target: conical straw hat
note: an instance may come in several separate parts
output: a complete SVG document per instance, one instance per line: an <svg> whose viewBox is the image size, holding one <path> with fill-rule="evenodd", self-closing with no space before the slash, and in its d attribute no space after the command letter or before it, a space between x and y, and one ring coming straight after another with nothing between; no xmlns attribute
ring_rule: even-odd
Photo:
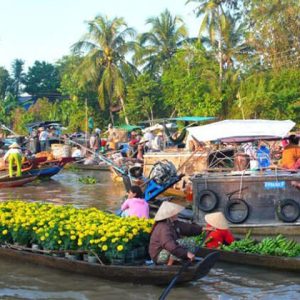
<svg viewBox="0 0 300 300"><path fill-rule="evenodd" d="M183 206L172 203L166 201L161 204L161 205L155 216L154 220L157 221L159 221L164 220L176 215L183 210L184 210L184 208Z"/></svg>
<svg viewBox="0 0 300 300"><path fill-rule="evenodd" d="M222 212L216 212L214 213L206 214L204 218L207 223L213 227L217 229L228 229L228 224Z"/></svg>
<svg viewBox="0 0 300 300"><path fill-rule="evenodd" d="M10 148L20 148L20 145L15 142L8 147Z"/></svg>

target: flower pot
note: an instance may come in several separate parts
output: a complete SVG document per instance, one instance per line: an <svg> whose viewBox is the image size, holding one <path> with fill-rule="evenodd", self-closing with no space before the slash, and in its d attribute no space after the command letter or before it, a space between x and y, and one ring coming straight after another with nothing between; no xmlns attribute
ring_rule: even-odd
<svg viewBox="0 0 300 300"><path fill-rule="evenodd" d="M144 258L145 256L145 251L146 253L145 248L144 246L141 246L135 249L137 253L137 258Z"/></svg>
<svg viewBox="0 0 300 300"><path fill-rule="evenodd" d="M88 254L86 253L87 254L83 254L83 261L88 262Z"/></svg>
<svg viewBox="0 0 300 300"><path fill-rule="evenodd" d="M94 255L88 255L87 257L87 261L90 263L98 263L98 258Z"/></svg>
<svg viewBox="0 0 300 300"><path fill-rule="evenodd" d="M34 250L38 250L42 248L37 244L33 243L31 246L31 248Z"/></svg>
<svg viewBox="0 0 300 300"><path fill-rule="evenodd" d="M74 254L66 253L65 256L67 259L72 260L81 260L81 258L80 254Z"/></svg>
<svg viewBox="0 0 300 300"><path fill-rule="evenodd" d="M134 261L137 257L137 252L134 250L136 249L129 251L127 252L125 257L126 263L133 263Z"/></svg>
<svg viewBox="0 0 300 300"><path fill-rule="evenodd" d="M52 256L55 257L65 257L65 253L52 253Z"/></svg>

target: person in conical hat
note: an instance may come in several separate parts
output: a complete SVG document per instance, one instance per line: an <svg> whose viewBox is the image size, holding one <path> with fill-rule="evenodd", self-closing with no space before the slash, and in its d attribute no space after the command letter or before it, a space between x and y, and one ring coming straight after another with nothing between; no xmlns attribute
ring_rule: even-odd
<svg viewBox="0 0 300 300"><path fill-rule="evenodd" d="M165 201L162 204L154 217L155 223L152 230L149 246L149 253L152 260L157 264L163 264L172 265L175 261L179 261L188 259L192 261L196 258L194 253L196 246L193 242L182 239L185 236L194 236L199 235L202 231L202 227L198 225L179 221L178 219L178 215L184 208L183 206L173 203Z"/></svg>
<svg viewBox="0 0 300 300"><path fill-rule="evenodd" d="M17 177L22 175L21 169L22 161L22 153L20 145L15 142L9 146L9 150L6 153L3 158L5 162L8 158L9 166L9 176L12 177L13 177L14 173L14 166L16 166L16 175Z"/></svg>
<svg viewBox="0 0 300 300"><path fill-rule="evenodd" d="M174 203L168 202L163 202L156 214L154 220L157 221L161 221L178 215L184 208L183 206Z"/></svg>
<svg viewBox="0 0 300 300"><path fill-rule="evenodd" d="M205 244L207 248L219 248L221 245L226 244L224 245L229 245L234 241L234 237L229 229L229 227L225 217L224 216L222 212L213 212L215 213L206 214L204 218L206 223L207 223L206 228L205 228L208 232L206 240L206 244Z"/></svg>

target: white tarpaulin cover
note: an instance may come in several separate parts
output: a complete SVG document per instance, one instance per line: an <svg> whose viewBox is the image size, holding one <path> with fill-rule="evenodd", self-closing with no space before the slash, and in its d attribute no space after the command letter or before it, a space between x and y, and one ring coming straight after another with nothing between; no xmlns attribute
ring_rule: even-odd
<svg viewBox="0 0 300 300"><path fill-rule="evenodd" d="M226 120L205 125L201 126L193 127L188 128L189 134L193 136L196 140L205 142L206 141L213 141L220 140L228 138L249 137L278 137L282 138L286 136L295 125L294 121L288 120L281 121L273 120L260 120L257 119L253 120Z"/></svg>

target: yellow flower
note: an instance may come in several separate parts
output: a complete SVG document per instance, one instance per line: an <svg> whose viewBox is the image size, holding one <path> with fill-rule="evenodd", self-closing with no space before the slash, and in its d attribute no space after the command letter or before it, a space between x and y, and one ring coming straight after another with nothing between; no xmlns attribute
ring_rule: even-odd
<svg viewBox="0 0 300 300"><path fill-rule="evenodd" d="M108 250L108 246L107 245L103 245L101 249L103 250L101 251L107 251Z"/></svg>
<svg viewBox="0 0 300 300"><path fill-rule="evenodd" d="M6 229L2 231L3 236L4 235L7 235L8 231L8 229L7 231Z"/></svg>
<svg viewBox="0 0 300 300"><path fill-rule="evenodd" d="M75 240L76 238L76 236L75 235L71 235L70 239L71 237L71 240Z"/></svg>
<svg viewBox="0 0 300 300"><path fill-rule="evenodd" d="M63 242L60 240L58 240L57 243L60 244Z"/></svg>
<svg viewBox="0 0 300 300"><path fill-rule="evenodd" d="M118 244L117 249L119 252L123 250L124 249L123 245L119 245Z"/></svg>
<svg viewBox="0 0 300 300"><path fill-rule="evenodd" d="M82 246L82 240L79 239L77 244L78 246Z"/></svg>
<svg viewBox="0 0 300 300"><path fill-rule="evenodd" d="M45 239L45 236L43 236L39 239L42 241L46 240Z"/></svg>
<svg viewBox="0 0 300 300"><path fill-rule="evenodd" d="M101 237L100 241L103 242L104 242L108 239L104 236L102 237Z"/></svg>

